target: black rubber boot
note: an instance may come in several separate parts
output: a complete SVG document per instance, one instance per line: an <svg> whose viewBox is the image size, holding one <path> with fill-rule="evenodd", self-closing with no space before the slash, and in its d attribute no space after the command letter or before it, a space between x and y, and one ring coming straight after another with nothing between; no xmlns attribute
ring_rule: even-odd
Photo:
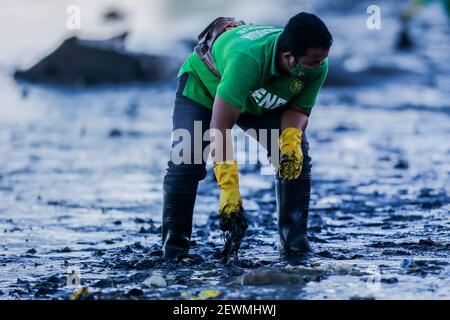
<svg viewBox="0 0 450 320"><path fill-rule="evenodd" d="M284 253L298 252L304 253L311 250L307 236L307 223L309 207L311 182L310 174L306 175L302 174L299 179L287 181L288 180L282 180L277 177L275 181L278 219L278 226L281 248Z"/></svg>
<svg viewBox="0 0 450 320"><path fill-rule="evenodd" d="M164 188L164 196L162 225L163 257L167 259L173 259L181 255L186 255L189 250L190 241L192 229L192 222L194 206L196 197L196 193L179 193L171 192L168 188Z"/></svg>

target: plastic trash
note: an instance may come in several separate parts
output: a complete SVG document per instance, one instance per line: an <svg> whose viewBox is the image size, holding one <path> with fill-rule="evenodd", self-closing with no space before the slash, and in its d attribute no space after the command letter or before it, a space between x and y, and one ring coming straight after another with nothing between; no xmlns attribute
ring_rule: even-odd
<svg viewBox="0 0 450 320"><path fill-rule="evenodd" d="M153 273L152 276L151 276L145 280L144 281L144 286L149 287L155 286L158 287L163 287L167 286L166 280L163 277L160 273Z"/></svg>

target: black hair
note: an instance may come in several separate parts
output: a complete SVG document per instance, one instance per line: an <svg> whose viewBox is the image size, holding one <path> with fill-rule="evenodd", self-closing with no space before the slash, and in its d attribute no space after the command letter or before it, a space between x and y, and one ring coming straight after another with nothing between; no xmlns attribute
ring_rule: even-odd
<svg viewBox="0 0 450 320"><path fill-rule="evenodd" d="M297 59L305 55L307 50L310 48L316 48L329 49L333 42L332 36L324 22L320 18L313 14L305 12L301 12L291 18L286 25L278 41L278 51L285 52L291 51L295 58Z"/></svg>

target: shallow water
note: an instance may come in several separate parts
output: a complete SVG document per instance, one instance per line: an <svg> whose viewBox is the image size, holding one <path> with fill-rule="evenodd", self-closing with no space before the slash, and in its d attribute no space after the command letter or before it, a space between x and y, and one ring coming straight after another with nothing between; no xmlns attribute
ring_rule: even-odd
<svg viewBox="0 0 450 320"><path fill-rule="evenodd" d="M74 268L81 279L81 285L90 287L89 298L146 299L196 299L203 290L220 290L219 299L415 299L450 299L449 220L450 165L449 122L450 109L448 89L450 69L445 58L449 56L448 25L435 5L425 11L413 31L427 39L412 53L397 53L392 47L398 27L393 18L386 18L383 32L370 33L364 28L348 28L365 23L365 15L356 9L348 13L325 11L324 18L335 32L336 46L330 64L347 54L346 66L355 71L370 65L397 69L390 77L376 77L361 87L328 87L324 89L311 118L308 134L313 165L313 183L309 231L314 253L297 259L283 257L278 253L274 189L271 178L252 166L242 166L241 189L250 225L238 260L222 265L216 257L223 244L216 211L218 192L211 171L201 184L195 212L191 255L177 264L160 260L161 182L168 155L174 82L163 86L105 87L94 89L66 89L16 84L8 74L15 62L9 62L10 54L1 54L0 154L0 299L68 299L78 288L67 284L68 272ZM160 272L166 281L166 287L146 287L143 282L155 272ZM27 61L26 55L17 48L16 62ZM427 15L438 16L428 23Z"/></svg>

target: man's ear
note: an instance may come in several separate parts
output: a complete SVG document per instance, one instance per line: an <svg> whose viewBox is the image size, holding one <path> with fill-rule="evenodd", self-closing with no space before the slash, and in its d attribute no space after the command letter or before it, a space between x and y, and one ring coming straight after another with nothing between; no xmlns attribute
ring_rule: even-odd
<svg viewBox="0 0 450 320"><path fill-rule="evenodd" d="M293 56L291 51L287 51L289 52L283 52L282 56L285 61L286 61L287 65L289 68L293 68L295 64L295 57Z"/></svg>

